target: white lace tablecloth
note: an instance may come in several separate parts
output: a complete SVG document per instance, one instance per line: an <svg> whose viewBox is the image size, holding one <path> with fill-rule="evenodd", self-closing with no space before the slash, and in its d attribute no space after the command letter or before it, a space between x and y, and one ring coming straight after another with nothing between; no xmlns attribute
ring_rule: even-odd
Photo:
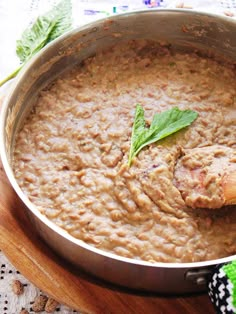
<svg viewBox="0 0 236 314"><path fill-rule="evenodd" d="M0 314L19 314L22 309L27 309L30 314L36 313L30 309L36 297L40 295L40 294L47 295L44 291L39 290L24 277L20 273L6 258L2 251L0 251ZM54 312L58 314L71 314L80 313L76 311L60 304L59 304ZM13 292L12 285L15 280L19 280L23 284L24 288L23 294L18 296Z"/></svg>
<svg viewBox="0 0 236 314"><path fill-rule="evenodd" d="M93 0L72 0L75 24L79 25L109 15L116 14L113 12L120 12L141 9L149 9L150 5L148 3L152 2L152 6L170 8L183 7L197 9L202 11L218 13L234 17L236 16L236 1L232 0L192 1L171 1L166 0L154 1L132 0L122 0L118 1L106 0L101 1ZM20 37L22 32L32 20L39 14L44 12L53 4L58 1L52 0L0 0L0 79L3 78L18 66L18 60L15 54L15 46L16 40ZM18 314L23 308L27 309L30 314L34 313L31 307L36 296L46 292L41 291L20 274L14 266L8 261L3 252L0 251L0 314ZM12 290L12 282L17 279L24 285L24 293L18 297ZM59 304L56 309L55 313L64 314L78 313L78 312L65 306Z"/></svg>

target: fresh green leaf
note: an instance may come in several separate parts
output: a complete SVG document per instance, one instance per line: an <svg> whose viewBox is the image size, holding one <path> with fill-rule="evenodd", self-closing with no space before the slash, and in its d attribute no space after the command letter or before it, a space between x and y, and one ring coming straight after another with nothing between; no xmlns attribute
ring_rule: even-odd
<svg viewBox="0 0 236 314"><path fill-rule="evenodd" d="M39 16L33 24L22 33L21 39L17 40L16 47L16 53L20 60L22 64L11 74L7 76L4 80L0 81L0 87L9 80L15 77L24 65L24 64L30 60L33 55L34 55L50 42L72 28L72 7L71 0L62 0L55 6L49 11L42 16Z"/></svg>
<svg viewBox="0 0 236 314"><path fill-rule="evenodd" d="M42 17L38 17L36 21L31 28L24 31L20 40L17 40L17 44L16 51L17 55L22 63L24 63L29 60L32 56L43 48L49 41L50 35L54 28L56 24L56 20L50 20L43 16Z"/></svg>
<svg viewBox="0 0 236 314"><path fill-rule="evenodd" d="M136 107L134 123L133 125L131 139L132 137L131 144L129 159L129 164L131 164L131 160L133 159L134 155L134 153L137 149L137 144L142 135L144 130L145 130L145 126L144 111L142 107L138 104Z"/></svg>
<svg viewBox="0 0 236 314"><path fill-rule="evenodd" d="M134 157L145 147L162 139L190 125L198 116L197 112L190 110L181 110L176 107L169 110L158 113L155 114L151 123L150 128L146 127L144 116L144 111L141 105L137 104L135 112L134 124L133 125L131 139L131 145L129 154L128 165L130 166Z"/></svg>
<svg viewBox="0 0 236 314"><path fill-rule="evenodd" d="M58 37L71 28L72 24L72 8L70 0L62 0L48 12L44 15L38 17L33 25L29 28L24 31L21 39L17 41L16 53L22 62L26 62L32 56L37 52L43 48L46 44Z"/></svg>
<svg viewBox="0 0 236 314"><path fill-rule="evenodd" d="M61 2L50 11L46 14L46 18L47 18L52 21L53 20L55 21L55 25L50 35L49 40L50 41L52 41L72 28L72 7L71 0L62 0Z"/></svg>

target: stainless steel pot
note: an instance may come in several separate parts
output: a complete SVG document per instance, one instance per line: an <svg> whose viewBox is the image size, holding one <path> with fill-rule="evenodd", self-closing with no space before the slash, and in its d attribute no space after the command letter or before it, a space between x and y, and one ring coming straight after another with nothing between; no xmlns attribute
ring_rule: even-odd
<svg viewBox="0 0 236 314"><path fill-rule="evenodd" d="M235 63L236 59L236 23L233 19L194 11L176 10L150 10L123 14L97 21L74 30L50 44L44 49L23 69L14 82L10 92L3 105L1 116L0 147L2 162L7 175L14 189L29 209L29 216L37 231L41 236L56 252L69 261L96 276L119 285L141 290L169 293L183 293L205 290L207 278L214 265L235 259L236 255L222 259L195 263L152 263L120 257L94 248L72 237L41 215L20 189L14 177L11 166L12 153L15 135L24 118L30 110L40 90L62 72L109 45L119 42L124 39L143 38L148 38L169 43L177 49L192 50L196 49L208 54L216 53L219 57L228 59Z"/></svg>

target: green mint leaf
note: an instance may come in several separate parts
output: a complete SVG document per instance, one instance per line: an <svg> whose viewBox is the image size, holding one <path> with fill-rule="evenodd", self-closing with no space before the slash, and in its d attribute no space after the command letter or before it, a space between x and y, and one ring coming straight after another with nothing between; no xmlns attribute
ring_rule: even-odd
<svg viewBox="0 0 236 314"><path fill-rule="evenodd" d="M29 60L32 56L43 48L49 41L50 35L52 31L56 24L56 20L50 20L43 16L42 17L38 17L37 19L31 28L24 31L20 40L17 40L17 42L16 53L22 63L24 63Z"/></svg>
<svg viewBox="0 0 236 314"><path fill-rule="evenodd" d="M141 138L142 134L145 134L145 126L144 111L141 105L137 104L135 114L134 124L133 125L131 139L132 137L130 152L128 164L131 165L132 160L135 155L134 155L137 150L137 145Z"/></svg>
<svg viewBox="0 0 236 314"><path fill-rule="evenodd" d="M160 113L156 113L153 118L152 122L149 128L145 127L144 111L141 105L137 105L136 108L134 121L131 138L131 145L129 154L128 165L130 166L134 157L145 147L162 139L190 125L198 116L197 112L190 110L180 110L179 108L175 107L169 110L164 111Z"/></svg>
<svg viewBox="0 0 236 314"><path fill-rule="evenodd" d="M21 66L8 76L0 82L0 87L9 80L15 77L22 68L26 62L30 60L33 55L34 55L50 42L72 28L72 7L71 0L62 0L55 6L49 11L42 16L38 17L35 22L22 33L21 39L17 40L16 45L16 53L19 58L21 62Z"/></svg>
<svg viewBox="0 0 236 314"><path fill-rule="evenodd" d="M72 7L71 0L62 0L53 8L46 14L46 18L52 21L55 21L55 25L50 34L49 38L49 42L55 39L66 32L72 28Z"/></svg>
<svg viewBox="0 0 236 314"><path fill-rule="evenodd" d="M62 0L55 6L49 11L42 16L39 16L31 27L26 29L23 33L21 39L17 41L16 52L21 62L24 63L51 41L55 39L61 35L72 27L72 6L70 0Z"/></svg>

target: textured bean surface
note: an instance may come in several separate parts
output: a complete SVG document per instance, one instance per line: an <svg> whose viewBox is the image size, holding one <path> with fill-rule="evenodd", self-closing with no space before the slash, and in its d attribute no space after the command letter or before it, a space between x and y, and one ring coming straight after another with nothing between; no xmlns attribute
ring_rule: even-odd
<svg viewBox="0 0 236 314"><path fill-rule="evenodd" d="M235 103L236 91L235 68L218 63L210 58L204 58L194 54L173 53L170 49L153 43L131 41L103 52L85 61L81 66L62 76L41 93L37 103L18 135L14 156L14 171L20 186L42 214L72 235L95 247L126 257L153 262L187 262L200 261L223 257L236 253L236 208L221 208L213 211L189 208L174 182L175 164L182 151L200 147L218 145L236 150L236 108ZM181 109L194 109L200 114L197 120L189 127L164 140L143 149L134 160L130 169L127 165L134 111L138 102L145 108L145 118L148 124L155 113L177 106Z"/></svg>

